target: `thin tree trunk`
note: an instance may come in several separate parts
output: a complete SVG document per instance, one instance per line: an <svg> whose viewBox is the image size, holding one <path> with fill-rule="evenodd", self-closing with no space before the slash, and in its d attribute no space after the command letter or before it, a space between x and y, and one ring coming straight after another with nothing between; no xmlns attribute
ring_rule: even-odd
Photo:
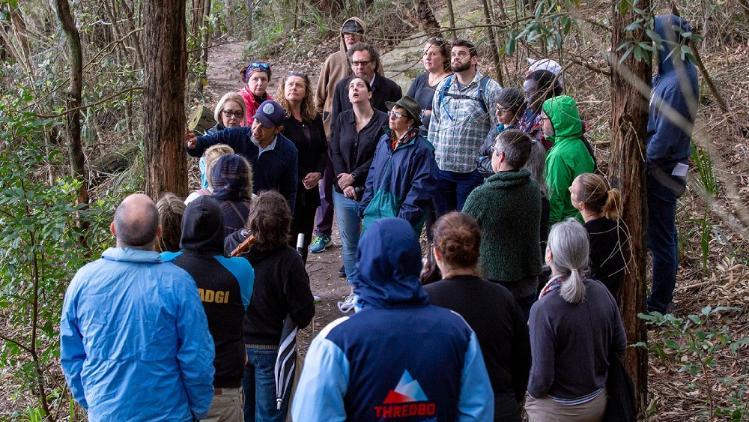
<svg viewBox="0 0 749 422"><path fill-rule="evenodd" d="M83 76L82 51L80 35L71 12L68 0L56 0L57 15L67 39L69 53L70 77L69 90L66 94L66 108L71 111L66 116L66 132L72 172L73 176L81 181L77 200L78 204L88 204L89 200L87 181L85 173L85 158L83 152L81 138L81 113L80 109L81 104Z"/></svg>
<svg viewBox="0 0 749 422"><path fill-rule="evenodd" d="M432 10L427 0L417 0L415 6L416 16L420 24L422 30L430 37L439 36L441 31L440 26L436 19Z"/></svg>
<svg viewBox="0 0 749 422"><path fill-rule="evenodd" d="M248 19L246 25L245 31L247 40L251 42L253 35L253 22L254 4L253 0L246 0L245 2L248 14Z"/></svg>
<svg viewBox="0 0 749 422"><path fill-rule="evenodd" d="M648 112L648 102L633 85L633 83L616 70L621 56L619 48L626 38L624 28L639 17L632 10L623 15L619 14L617 2L612 2L613 29L610 61L612 65L611 80L611 131L612 147L609 174L611 181L621 190L623 202L622 218L629 231L630 237L631 256L622 286L622 315L629 343L646 342L645 323L636 316L644 310L646 291L646 230L645 223L647 213L644 150ZM648 358L646 349L638 348L628 348L626 359L626 367L635 384L635 394L639 413L643 416L647 401L647 384ZM651 66L649 61L637 61L632 53L621 65L630 70L634 77L641 79L646 84L650 84ZM633 42L642 42L647 39L643 30L634 34ZM650 11L650 0L641 0L637 8Z"/></svg>
<svg viewBox="0 0 749 422"><path fill-rule="evenodd" d="M499 56L496 40L494 33L494 29L492 25L491 10L490 11L488 0L482 0L485 19L487 34L489 40L491 52L491 56L495 69L497 80L501 86L504 85L500 59Z"/></svg>
<svg viewBox="0 0 749 422"><path fill-rule="evenodd" d="M185 19L186 5L184 0L163 0L159 2L146 1L143 8L144 22L144 47L149 52L144 69L145 79L143 101L145 157L145 193L155 199L163 192L168 191L183 197L187 194L187 165L183 142L186 119L184 109L185 96L186 60L186 26Z"/></svg>
<svg viewBox="0 0 749 422"><path fill-rule="evenodd" d="M143 68L145 61L141 41L139 34L135 29L139 27L139 23L134 18L133 12L133 8L128 5L127 0L123 0L121 3L130 24L130 27L128 32L132 32L132 40L131 44L135 50L136 54L137 64L139 69Z"/></svg>
<svg viewBox="0 0 749 422"><path fill-rule="evenodd" d="M448 15L449 19L451 36L453 40L457 39L456 31L455 30L456 26L455 23L455 19L453 7L452 0L446 0L447 7L448 11Z"/></svg>

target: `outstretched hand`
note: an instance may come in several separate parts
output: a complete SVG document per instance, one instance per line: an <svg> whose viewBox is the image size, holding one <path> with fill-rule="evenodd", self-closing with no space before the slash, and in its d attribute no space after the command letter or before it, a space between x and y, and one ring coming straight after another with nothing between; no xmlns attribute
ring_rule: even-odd
<svg viewBox="0 0 749 422"><path fill-rule="evenodd" d="M185 142L187 149L193 149L196 147L197 143L197 137L194 132L188 129L185 132Z"/></svg>

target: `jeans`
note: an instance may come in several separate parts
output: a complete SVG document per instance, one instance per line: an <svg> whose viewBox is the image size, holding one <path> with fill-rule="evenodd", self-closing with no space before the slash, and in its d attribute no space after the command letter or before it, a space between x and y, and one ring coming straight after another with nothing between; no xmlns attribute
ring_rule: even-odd
<svg viewBox="0 0 749 422"><path fill-rule="evenodd" d="M284 422L288 407L290 387L283 401L281 409L277 411L276 393L274 373L274 369L278 349L261 349L248 346L246 348L248 363L244 371L244 376L242 381L245 398L244 409L244 422Z"/></svg>
<svg viewBox="0 0 749 422"><path fill-rule="evenodd" d="M678 266L678 243L675 219L677 196L672 190L658 182L653 176L647 175L647 184L648 217L647 228L647 242L653 258L653 286L647 302L648 311L655 311L666 313L672 300Z"/></svg>
<svg viewBox="0 0 749 422"><path fill-rule="evenodd" d="M448 171L438 170L438 183L434 198L437 218L453 210L461 211L468 196L475 188L483 183L483 178L477 169L469 173L459 173Z"/></svg>
<svg viewBox="0 0 749 422"><path fill-rule="evenodd" d="M332 201L333 184L336 183L336 178L330 158L318 186L320 197L320 204L316 211L315 220L315 225L314 234L319 236L324 235L330 236L332 232L332 227L334 207Z"/></svg>
<svg viewBox="0 0 749 422"><path fill-rule="evenodd" d="M357 273L356 259L357 247L360 235L361 227L361 221L358 216L358 203L338 192L334 190L333 195L333 201L335 209L335 214L342 245L342 257L347 278L347 281L351 284Z"/></svg>

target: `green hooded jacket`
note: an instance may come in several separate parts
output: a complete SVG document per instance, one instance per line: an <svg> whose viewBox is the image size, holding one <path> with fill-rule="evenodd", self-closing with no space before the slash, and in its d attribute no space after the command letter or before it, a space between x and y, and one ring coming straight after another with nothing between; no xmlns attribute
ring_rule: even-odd
<svg viewBox="0 0 749 422"><path fill-rule="evenodd" d="M549 118L554 130L554 135L549 137L554 143L547 155L545 162L545 174L550 205L549 224L551 225L573 216L582 222L579 211L572 206L569 189L575 177L583 173L593 172L595 167L594 161L582 140L583 128L575 100L569 96L557 96L544 101L542 108L544 112Z"/></svg>

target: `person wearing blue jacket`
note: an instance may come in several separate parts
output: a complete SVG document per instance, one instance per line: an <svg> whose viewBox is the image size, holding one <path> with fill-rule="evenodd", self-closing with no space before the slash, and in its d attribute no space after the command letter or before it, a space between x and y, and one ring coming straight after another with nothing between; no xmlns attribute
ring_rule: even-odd
<svg viewBox="0 0 749 422"><path fill-rule="evenodd" d="M419 132L421 108L413 98L405 96L394 103L388 102L390 131L382 136L378 142L369 172L366 180L364 193L358 206L362 222L362 231L366 230L372 221L385 217L396 217L404 219L409 222L416 233L420 233L436 190L438 169L432 144Z"/></svg>
<svg viewBox="0 0 749 422"><path fill-rule="evenodd" d="M493 393L476 335L460 316L446 309L430 305L427 294L420 284L421 254L417 236L407 221L397 218L384 218L373 222L361 238L357 249L359 271L354 283L354 291L358 298L355 315L331 322L311 343L292 405L292 418L297 421L376 421L385 419L400 420L479 421L492 421L494 411Z"/></svg>
<svg viewBox="0 0 749 422"><path fill-rule="evenodd" d="M675 218L677 198L684 192L690 154L691 134L698 101L698 83L696 66L686 57L682 56L682 45L689 45L689 39L684 34L692 32L690 25L682 18L672 15L660 15L655 18L654 29L661 39L657 42L658 72L654 78L648 119L646 144L648 221L648 246L653 255L653 288L647 301L648 311L668 312L672 301L678 266L678 244ZM682 119L674 119L669 111L676 112Z"/></svg>
<svg viewBox="0 0 749 422"><path fill-rule="evenodd" d="M181 224L181 250L177 252L163 252L162 258L173 260L174 264L188 272L196 284L208 321L209 329L215 344L215 356L214 399L206 419L225 421L241 421L243 417L242 392L241 387L245 360L242 333L244 316L252 295L254 282L254 269L244 257L224 257L224 223L223 212L218 202L210 196L199 196L187 206Z"/></svg>
<svg viewBox="0 0 749 422"><path fill-rule="evenodd" d="M191 421L205 416L213 400L214 346L197 288L188 273L160 257L153 247L159 229L157 208L147 195L137 194L126 197L118 207L110 228L116 239L116 247L107 249L100 259L86 265L77 272L66 292L60 324L61 360L62 369L73 397L88 413L89 421L158 420Z"/></svg>
<svg viewBox="0 0 749 422"><path fill-rule="evenodd" d="M216 144L225 144L231 147L236 153L245 157L252 164L253 186L256 194L268 190L275 190L284 195L293 213L295 206L298 181L298 151L293 142L281 134L286 113L280 104L272 100L266 100L258 107L251 127L228 128L218 132L197 137L192 131L187 133L185 139L187 153L194 157L201 157L207 148Z"/></svg>

